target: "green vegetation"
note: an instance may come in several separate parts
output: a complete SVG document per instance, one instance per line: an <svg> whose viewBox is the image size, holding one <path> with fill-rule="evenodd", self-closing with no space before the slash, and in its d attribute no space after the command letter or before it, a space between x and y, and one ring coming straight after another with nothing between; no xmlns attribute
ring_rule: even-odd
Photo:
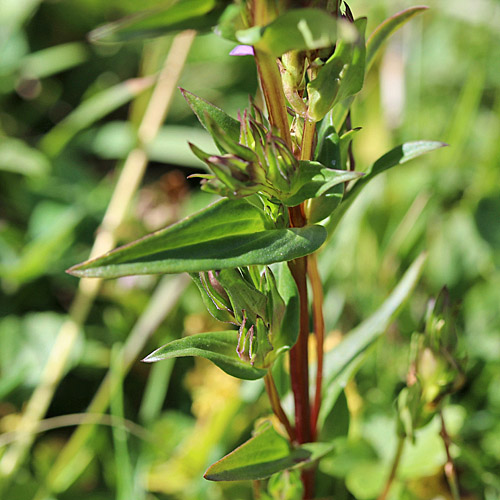
<svg viewBox="0 0 500 500"><path fill-rule="evenodd" d="M431 0L428 11L406 2L353 0L348 4L357 22L341 24L315 9L288 12L264 24L266 31L240 24L239 9L211 0L181 0L147 17L136 13L159 6L157 0L44 2L4 0L0 8L0 497L10 500L297 499L314 497L333 499L500 499L500 402L497 386L500 376L500 56L499 6L492 0L471 3ZM287 354L296 341L304 353L310 329L310 384L296 381L301 356ZM229 56L236 44L227 38L254 45L265 95L260 92L254 58ZM309 386L312 417L306 421L295 406ZM307 255L310 319L301 323L306 286L304 260ZM280 56L283 92L278 96L271 65ZM304 78L304 59L318 54L322 62ZM281 116L274 103L287 98L291 117ZM302 203L310 224L302 225L295 207ZM255 144L270 131L274 134L260 150ZM139 238L198 213L146 239ZM139 240L106 256L106 251ZM316 376L322 359L322 383Z"/></svg>

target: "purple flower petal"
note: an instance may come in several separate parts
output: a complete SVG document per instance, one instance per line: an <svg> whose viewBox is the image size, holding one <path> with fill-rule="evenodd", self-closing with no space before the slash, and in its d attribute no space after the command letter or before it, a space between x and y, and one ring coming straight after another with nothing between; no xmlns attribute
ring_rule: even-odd
<svg viewBox="0 0 500 500"><path fill-rule="evenodd" d="M254 50L252 46L248 45L237 45L230 53L231 56L239 56L254 55Z"/></svg>

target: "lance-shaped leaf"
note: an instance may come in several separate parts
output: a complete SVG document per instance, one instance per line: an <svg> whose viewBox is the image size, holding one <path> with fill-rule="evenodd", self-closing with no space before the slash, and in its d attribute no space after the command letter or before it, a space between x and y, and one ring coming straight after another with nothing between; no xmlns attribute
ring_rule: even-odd
<svg viewBox="0 0 500 500"><path fill-rule="evenodd" d="M281 196L281 201L287 206L296 206L308 199L315 198L320 196L328 191L333 187L339 184L352 180L357 179L363 175L362 173L342 170L335 170L327 168L319 162L309 161L300 161L300 167L297 175L293 180L290 194Z"/></svg>
<svg viewBox="0 0 500 500"><path fill-rule="evenodd" d="M110 278L138 274L196 272L248 266L258 264L266 265L271 263L292 260L316 251L326 239L326 230L320 226L308 226L301 228L290 228L276 229L275 225L262 210L242 199L231 200L224 199L177 223L99 257L72 267L68 272L76 276Z"/></svg>
<svg viewBox="0 0 500 500"><path fill-rule="evenodd" d="M325 355L324 366L324 384L323 399L319 419L320 424L324 423L345 385L359 368L370 346L384 333L402 305L408 298L412 292L422 272L425 261L425 255L423 254L416 259L392 292L376 312L347 334L339 345Z"/></svg>
<svg viewBox="0 0 500 500"><path fill-rule="evenodd" d="M204 128L211 134L211 130L207 121L207 117L217 124L232 141L238 143L240 136L240 122L229 115L219 108L205 100L183 89L180 89L182 94ZM214 141L219 148L221 152L225 152L223 147L220 145L216 136L212 135Z"/></svg>
<svg viewBox="0 0 500 500"><path fill-rule="evenodd" d="M374 178L379 174L397 165L405 163L425 153L447 146L446 143L435 141L416 141L412 142L408 142L398 146L381 157L372 165L364 177L360 178L345 195L342 202L332 215L327 227L330 234L334 229L347 210L352 204L364 187Z"/></svg>
<svg viewBox="0 0 500 500"><path fill-rule="evenodd" d="M168 33L189 29L204 31L210 30L218 21L224 10L223 2L215 0L184 0L175 2L167 2L166 6L139 12L100 27L90 33L89 37L93 42L111 43L162 36Z"/></svg>
<svg viewBox="0 0 500 500"><path fill-rule="evenodd" d="M376 55L383 44L392 33L398 29L414 16L425 11L429 8L425 6L415 6L402 11L390 17L380 24L369 37L366 48L366 70L368 71L372 64Z"/></svg>
<svg viewBox="0 0 500 500"><path fill-rule="evenodd" d="M201 357L211 361L225 372L234 377L247 380L254 380L263 377L267 371L262 369L253 367L249 362L245 362L240 359L236 351L238 340L238 332L234 330L202 333L175 340L161 347L142 360L145 362L155 362L167 359L182 357L193 356Z"/></svg>
<svg viewBox="0 0 500 500"><path fill-rule="evenodd" d="M204 476L207 480L218 481L255 480L264 479L277 472L291 468L310 459L312 452L302 448L292 448L287 439L277 432L270 422L264 422L253 437L220 460L208 468Z"/></svg>
<svg viewBox="0 0 500 500"><path fill-rule="evenodd" d="M311 50L333 46L337 39L337 19L320 9L310 8L289 10L266 26L262 27L256 26L246 30L237 31L236 36L239 42L248 45L252 45L261 50L277 57L291 50ZM343 28L344 36L353 37L352 29L346 24Z"/></svg>

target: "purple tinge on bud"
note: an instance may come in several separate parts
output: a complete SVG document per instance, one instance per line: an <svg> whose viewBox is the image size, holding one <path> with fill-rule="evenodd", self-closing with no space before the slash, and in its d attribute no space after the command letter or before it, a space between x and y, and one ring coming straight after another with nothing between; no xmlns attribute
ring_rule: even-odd
<svg viewBox="0 0 500 500"><path fill-rule="evenodd" d="M234 56L239 56L254 55L254 50L252 46L248 45L239 45L232 49L229 55Z"/></svg>

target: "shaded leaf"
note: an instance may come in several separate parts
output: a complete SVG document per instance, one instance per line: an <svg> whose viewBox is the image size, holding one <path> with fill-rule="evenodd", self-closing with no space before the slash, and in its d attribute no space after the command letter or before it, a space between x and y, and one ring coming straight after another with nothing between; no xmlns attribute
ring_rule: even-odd
<svg viewBox="0 0 500 500"><path fill-rule="evenodd" d="M225 372L234 377L242 379L251 380L259 379L265 375L267 371L265 370L253 367L249 362L245 362L240 359L236 351L238 340L238 332L234 330L202 333L175 340L161 347L142 360L145 362L154 362L174 358L192 356L202 357L211 361Z"/></svg>
<svg viewBox="0 0 500 500"><path fill-rule="evenodd" d="M349 171L329 169L317 162L309 161L300 161L300 166L298 175L294 180L291 190L291 194L285 196L280 200L287 206L296 206L308 199L315 198L322 195L337 185L352 180L357 179L363 175L362 173Z"/></svg>
<svg viewBox="0 0 500 500"><path fill-rule="evenodd" d="M359 368L369 347L384 333L402 305L410 296L422 272L425 261L425 255L421 254L412 264L390 295L376 312L347 334L339 345L325 355L324 366L324 389L323 400L319 417L320 427L322 427L333 407L344 386Z"/></svg>
<svg viewBox="0 0 500 500"><path fill-rule="evenodd" d="M286 263L280 263L272 267L275 277L268 286L271 288L275 286L280 297L284 304L284 312L279 327L275 327L275 322L272 320L271 327L270 341L274 349L271 354L274 358L282 352L294 346L297 341L299 332L300 306L297 286L289 268ZM275 315L277 309L275 300L273 300L273 312Z"/></svg>

